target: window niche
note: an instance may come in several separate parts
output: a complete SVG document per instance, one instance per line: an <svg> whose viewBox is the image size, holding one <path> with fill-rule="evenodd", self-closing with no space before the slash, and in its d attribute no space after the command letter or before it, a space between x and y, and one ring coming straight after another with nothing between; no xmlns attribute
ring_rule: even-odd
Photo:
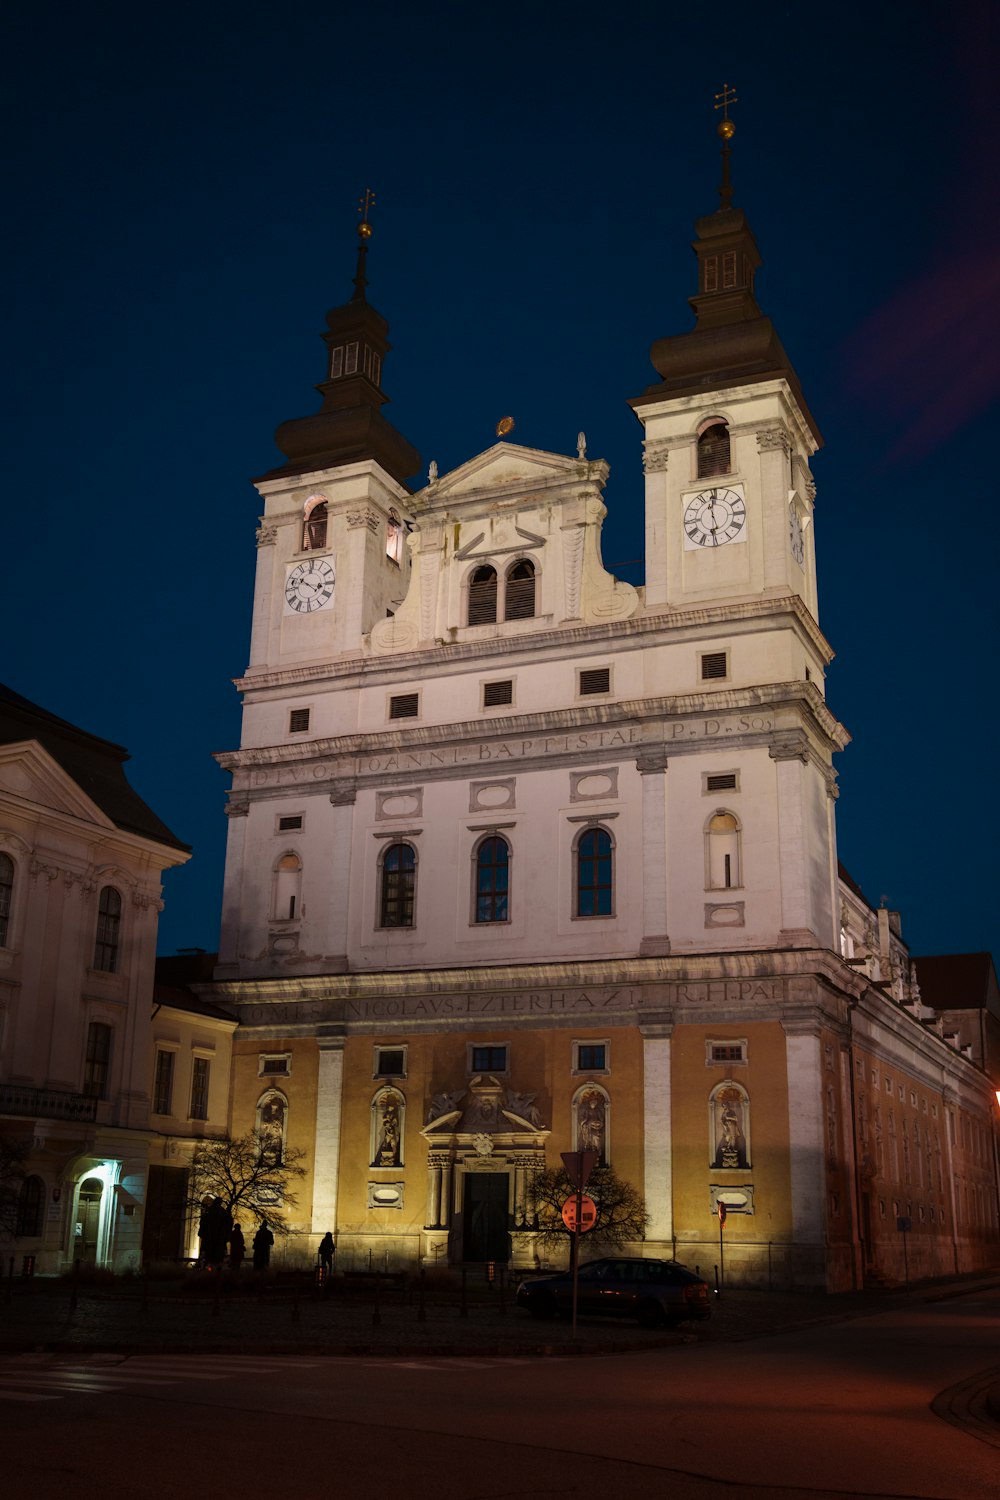
<svg viewBox="0 0 1000 1500"><path fill-rule="evenodd" d="M390 1086L379 1090L373 1097L371 1108L370 1143L370 1165L374 1168L397 1168L403 1166L403 1135L405 1119L405 1098L401 1091Z"/></svg>
<svg viewBox="0 0 1000 1500"><path fill-rule="evenodd" d="M573 1096L572 1113L575 1150L597 1152L599 1166L607 1166L610 1159L610 1095L600 1084L589 1082L580 1087Z"/></svg>
<svg viewBox="0 0 1000 1500"><path fill-rule="evenodd" d="M278 860L274 869L272 918L277 921L292 921L301 917L302 911L301 891L302 885L302 863L297 854L290 851L283 854Z"/></svg>
<svg viewBox="0 0 1000 1500"><path fill-rule="evenodd" d="M705 832L706 889L713 890L735 889L742 887L741 854L741 825L735 814L724 809L718 809L707 821Z"/></svg>
<svg viewBox="0 0 1000 1500"><path fill-rule="evenodd" d="M727 1080L712 1090L709 1099L710 1166L715 1169L744 1169L750 1167L749 1096L741 1086Z"/></svg>
<svg viewBox="0 0 1000 1500"><path fill-rule="evenodd" d="M723 419L712 419L700 432L697 439L697 476L700 478L724 475L731 472L731 448L728 424Z"/></svg>
<svg viewBox="0 0 1000 1500"><path fill-rule="evenodd" d="M325 549L327 545L328 525L328 503L323 495L313 495L306 500L303 512L303 526L301 542L301 551L313 551Z"/></svg>
<svg viewBox="0 0 1000 1500"><path fill-rule="evenodd" d="M280 1166L285 1159L288 1111L287 1097L277 1089L270 1089L259 1097L256 1112L255 1128L262 1158L274 1166Z"/></svg>

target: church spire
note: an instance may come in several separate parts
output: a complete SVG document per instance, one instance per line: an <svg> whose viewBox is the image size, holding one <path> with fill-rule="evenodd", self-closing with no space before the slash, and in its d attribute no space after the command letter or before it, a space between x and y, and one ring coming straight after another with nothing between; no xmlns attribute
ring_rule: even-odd
<svg viewBox="0 0 1000 1500"><path fill-rule="evenodd" d="M305 473L372 459L401 484L421 469L420 455L379 411L388 400L382 389L383 362L391 347L388 341L388 323L367 300L367 252L372 233L369 215L376 196L367 187L359 202L358 251L351 301L326 312L327 330L321 335L327 347L327 376L316 388L324 400L318 413L285 421L276 429L275 442L288 461L264 477Z"/></svg>
<svg viewBox="0 0 1000 1500"><path fill-rule="evenodd" d="M698 262L698 291L688 300L697 320L693 331L656 339L649 354L661 381L630 402L634 408L675 395L696 394L778 378L788 380L819 442L819 436L806 407L792 365L770 320L764 316L756 300L753 279L762 259L743 210L732 207L731 142L736 131L728 109L736 100L735 92L727 83L715 97L715 107L724 113L716 128L722 144L722 179L719 189L719 208L696 221L696 239L691 243Z"/></svg>

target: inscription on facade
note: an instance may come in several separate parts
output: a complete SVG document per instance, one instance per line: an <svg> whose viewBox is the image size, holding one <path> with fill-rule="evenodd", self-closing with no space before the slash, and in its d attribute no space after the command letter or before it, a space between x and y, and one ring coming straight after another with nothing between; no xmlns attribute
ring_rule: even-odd
<svg viewBox="0 0 1000 1500"><path fill-rule="evenodd" d="M726 715L689 721L683 720L669 722L667 726L667 741L676 741L682 739L712 739L737 734L771 731L775 725L773 715L768 712L757 712Z"/></svg>

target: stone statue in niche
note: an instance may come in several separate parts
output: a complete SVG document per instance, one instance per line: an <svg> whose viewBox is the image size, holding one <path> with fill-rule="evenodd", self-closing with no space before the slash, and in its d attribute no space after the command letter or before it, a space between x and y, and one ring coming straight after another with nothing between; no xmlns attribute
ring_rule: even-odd
<svg viewBox="0 0 1000 1500"><path fill-rule="evenodd" d="M376 1167L395 1167L400 1165L400 1119L399 1102L395 1096L387 1094L380 1099L378 1107L379 1116L377 1128L378 1132L372 1165Z"/></svg>
<svg viewBox="0 0 1000 1500"><path fill-rule="evenodd" d="M258 1134L261 1154L275 1164L280 1164L282 1160L285 1116L285 1102L280 1096L272 1096L265 1101L260 1109Z"/></svg>
<svg viewBox="0 0 1000 1500"><path fill-rule="evenodd" d="M721 1089L715 1096L713 1103L715 1127L715 1154L712 1164L715 1168L744 1168L748 1165L744 1115L747 1103L738 1089Z"/></svg>
<svg viewBox="0 0 1000 1500"><path fill-rule="evenodd" d="M596 1089L586 1089L580 1098L577 1107L577 1138L579 1150L596 1152L601 1165L605 1165L606 1129L606 1113L607 1101L603 1093Z"/></svg>

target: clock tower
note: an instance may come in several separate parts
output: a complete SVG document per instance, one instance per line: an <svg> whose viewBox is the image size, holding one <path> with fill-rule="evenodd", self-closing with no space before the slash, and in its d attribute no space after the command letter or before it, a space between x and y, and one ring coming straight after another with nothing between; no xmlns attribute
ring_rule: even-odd
<svg viewBox="0 0 1000 1500"><path fill-rule="evenodd" d="M729 163L733 124L728 118L720 122L723 169L719 209L696 222L697 294L689 299L697 320L691 332L657 339L650 352L659 380L630 403L645 430L646 512L646 608L662 609L793 594L817 617L816 575L812 533L814 488L808 463L822 441L778 334L755 300L754 277L762 259L743 211L733 207Z"/></svg>

